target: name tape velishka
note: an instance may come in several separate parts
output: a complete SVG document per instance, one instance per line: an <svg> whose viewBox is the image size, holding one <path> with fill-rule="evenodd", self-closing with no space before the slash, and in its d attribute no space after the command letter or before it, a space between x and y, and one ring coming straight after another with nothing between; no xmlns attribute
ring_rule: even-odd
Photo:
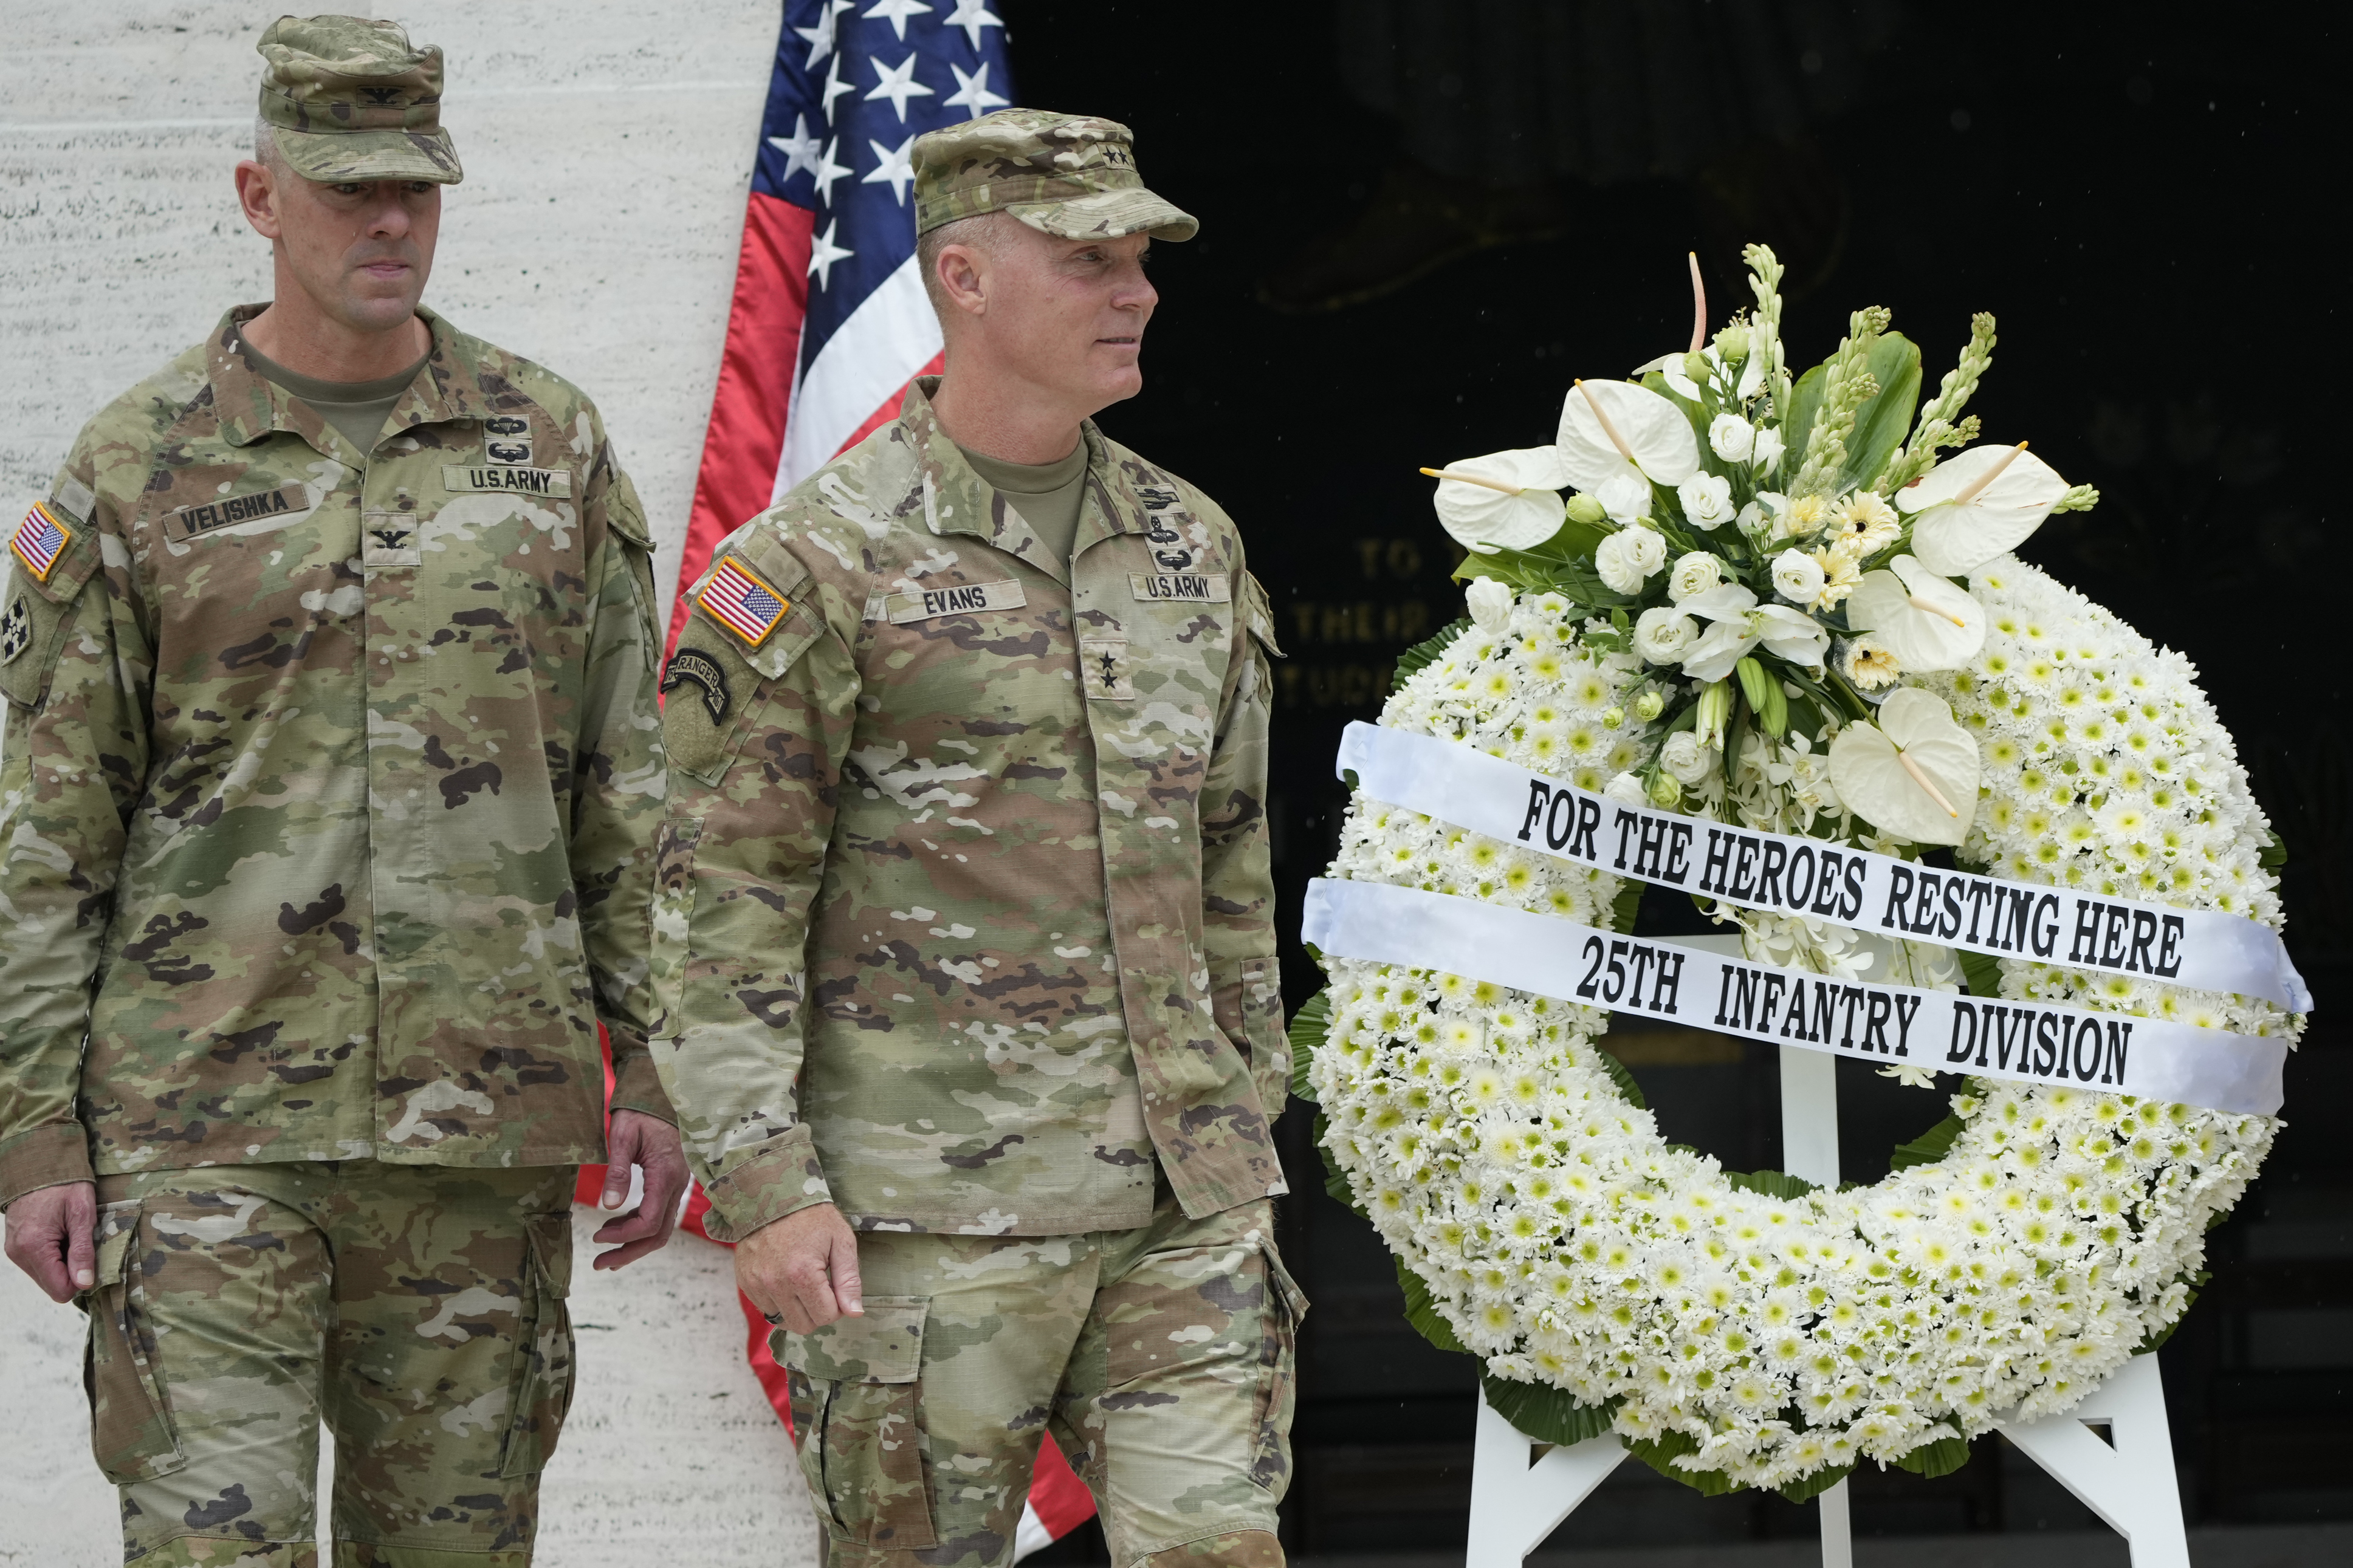
<svg viewBox="0 0 2353 1568"><path fill-rule="evenodd" d="M1325 955L1461 975L1569 1002L1678 1022L1689 1026L1871 1061L2016 1081L2130 1094L2236 1113L2274 1114L2282 1104L2285 1043L2162 1020L2030 1002L1996 1001L1909 987L1850 981L1731 958L1656 939L1636 938L1459 896L1365 881L1316 879L1308 887L1302 937Z"/></svg>
<svg viewBox="0 0 2353 1568"><path fill-rule="evenodd" d="M1820 918L1859 929L2074 968L2142 975L2183 986L2263 997L2300 1013L2311 1011L2312 996L2274 931L2242 916L2137 902L1915 864L1871 851L1623 805L1461 744L1358 721L1344 732L1336 767L1369 797L1542 853L1752 909Z"/></svg>

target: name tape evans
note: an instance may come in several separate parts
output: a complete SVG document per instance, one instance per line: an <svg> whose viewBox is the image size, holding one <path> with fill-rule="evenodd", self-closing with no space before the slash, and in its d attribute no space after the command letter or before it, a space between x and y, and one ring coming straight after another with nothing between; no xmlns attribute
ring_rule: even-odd
<svg viewBox="0 0 2353 1568"><path fill-rule="evenodd" d="M1366 796L1566 859L1759 910L1808 916L1992 954L2153 978L2193 988L2262 996L2300 1013L2311 1010L2312 997L2274 931L2244 917L2094 897L2069 890L1918 865L1877 853L1620 804L1463 745L1356 721L1344 732L1337 765Z"/></svg>
<svg viewBox="0 0 2353 1568"><path fill-rule="evenodd" d="M2166 1021L2027 1002L1993 1002L1953 994L1843 980L1729 958L1662 941L1634 938L1467 898L1365 881L1316 879L1308 887L1302 937L1325 955L1457 974L1554 998L1831 1054L2010 1081L2094 1089L2238 1113L2275 1114L2282 1101L2285 1043Z"/></svg>

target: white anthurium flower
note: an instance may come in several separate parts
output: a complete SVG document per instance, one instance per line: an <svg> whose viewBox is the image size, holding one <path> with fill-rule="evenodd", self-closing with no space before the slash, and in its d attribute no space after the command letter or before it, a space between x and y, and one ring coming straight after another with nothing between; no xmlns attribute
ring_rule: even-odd
<svg viewBox="0 0 2353 1568"><path fill-rule="evenodd" d="M1580 382L1571 389L1564 404L1556 447L1569 479L1577 489L1599 495L1603 486L1621 475L1672 489L1700 470L1697 439L1683 412L1669 398L1627 381Z"/></svg>
<svg viewBox="0 0 2353 1568"><path fill-rule="evenodd" d="M1481 629L1492 633L1502 632L1508 625L1515 596L1510 586L1493 579L1482 576L1475 579L1465 591L1466 606L1472 620Z"/></svg>
<svg viewBox="0 0 2353 1568"><path fill-rule="evenodd" d="M1831 742L1829 756L1832 784L1841 801L1879 827L1916 843L1958 846L1968 834L1977 802L1980 763L1977 742L1955 719L1946 702L1926 690L1906 686L1892 692L1871 721L1846 724Z"/></svg>
<svg viewBox="0 0 2353 1568"><path fill-rule="evenodd" d="M1866 574L1848 601L1847 619L1853 630L1870 632L1911 672L1957 669L1974 658L1984 645L1987 616L1976 599L1959 586L1930 571L1912 554L1898 554L1888 568Z"/></svg>
<svg viewBox="0 0 2353 1568"><path fill-rule="evenodd" d="M1899 510L1914 515L1912 550L1928 570L1944 576L1959 576L2016 548L2034 532L2068 489L2066 481L2021 443L2015 447L1977 447L1948 458L1922 479L1900 489L1894 498Z"/></svg>
<svg viewBox="0 0 2353 1568"><path fill-rule="evenodd" d="M1450 534L1465 546L1485 554L1495 548L1526 550L1546 542L1558 531L1565 518L1565 502L1559 491L1568 482L1556 447L1501 451L1452 463L1442 473L1473 476L1469 479L1440 477L1433 499L1436 513Z"/></svg>
<svg viewBox="0 0 2353 1568"><path fill-rule="evenodd" d="M1740 658L1761 642L1768 651L1795 665L1810 667L1820 664L1829 647L1829 632L1808 616L1788 605L1759 605L1755 592L1739 584L1730 583L1683 602L1678 607L1684 615L1701 617L1712 623L1681 666L1686 677L1707 683L1725 679Z"/></svg>
<svg viewBox="0 0 2353 1568"><path fill-rule="evenodd" d="M1636 381L1650 371L1658 371L1670 389L1682 398L1694 403L1701 401L1701 389L1686 372L1687 353L1663 354L1638 368L1632 374ZM1751 354L1744 360L1734 391L1735 397L1743 403L1755 396L1764 379L1760 357ZM1720 353L1712 345L1699 352L1709 365L1719 385L1725 378L1725 366Z"/></svg>

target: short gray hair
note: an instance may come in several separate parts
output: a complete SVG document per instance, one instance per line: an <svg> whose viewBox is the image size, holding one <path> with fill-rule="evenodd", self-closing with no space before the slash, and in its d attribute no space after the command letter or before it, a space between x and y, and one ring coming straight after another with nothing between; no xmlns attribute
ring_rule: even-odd
<svg viewBox="0 0 2353 1568"><path fill-rule="evenodd" d="M1005 213L990 212L956 219L920 235L915 254L923 284L934 310L945 321L948 307L937 278L937 262L943 249L950 244L960 245L993 255L1000 254L1004 245L997 221L1003 218L1012 222Z"/></svg>
<svg viewBox="0 0 2353 1568"><path fill-rule="evenodd" d="M278 140L276 128L266 117L257 116L254 123L253 150L254 161L277 173L290 169Z"/></svg>

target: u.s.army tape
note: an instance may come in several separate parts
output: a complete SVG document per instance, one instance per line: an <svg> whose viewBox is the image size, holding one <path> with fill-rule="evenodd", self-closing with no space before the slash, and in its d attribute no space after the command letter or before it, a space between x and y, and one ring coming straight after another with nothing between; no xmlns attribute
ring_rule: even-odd
<svg viewBox="0 0 2353 1568"><path fill-rule="evenodd" d="M2142 903L1915 864L1841 844L1760 831L1618 803L1461 744L1354 721L1344 733L1336 767L1369 797L1539 852L1752 909L1816 917L1863 930L2069 967L2147 976L2186 987L2264 997L2299 1013L2311 1010L2312 996L2274 931L2242 916Z"/></svg>
<svg viewBox="0 0 2353 1568"><path fill-rule="evenodd" d="M2069 1085L2241 1113L2275 1114L2282 1101L2285 1043L2160 1020L2029 1002L1995 1001L1901 986L1854 982L1725 957L1661 940L1636 938L1466 898L1366 881L1317 879L1308 888L1302 937L1327 956L1396 964L1468 977L1556 998L1742 1037L1873 1061L2029 1083Z"/></svg>

